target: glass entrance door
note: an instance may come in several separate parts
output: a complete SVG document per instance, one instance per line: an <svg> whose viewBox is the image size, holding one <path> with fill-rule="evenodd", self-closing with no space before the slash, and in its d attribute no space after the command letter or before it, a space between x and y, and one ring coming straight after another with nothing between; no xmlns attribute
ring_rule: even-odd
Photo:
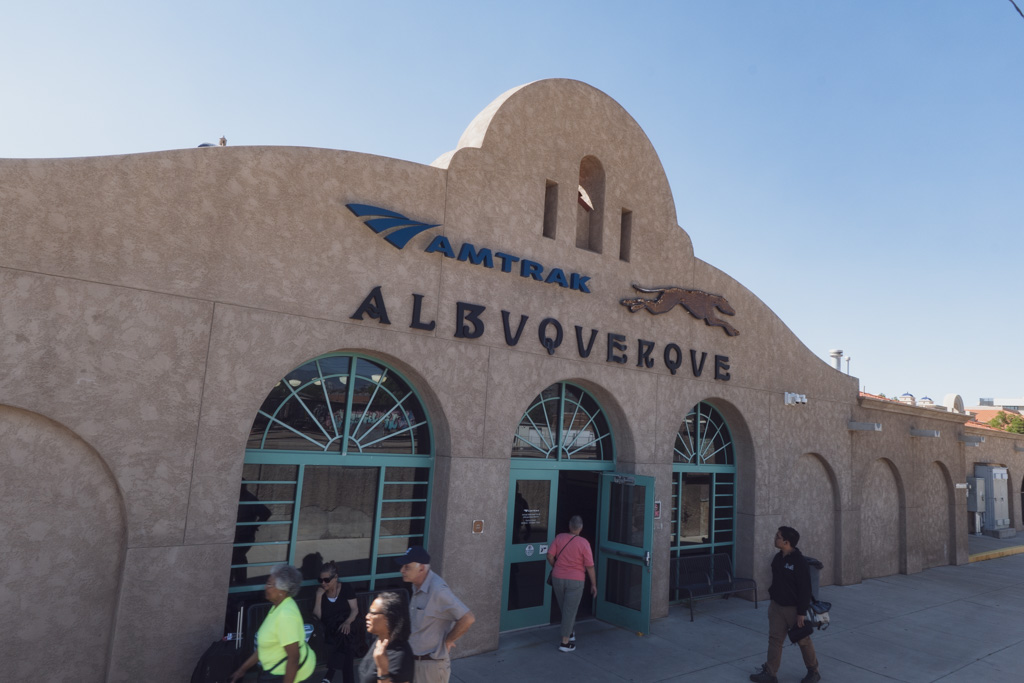
<svg viewBox="0 0 1024 683"><path fill-rule="evenodd" d="M654 477L604 472L601 476L601 500L598 560L598 594L595 607L597 618L638 633L648 634L650 629L651 571L651 554L653 545Z"/></svg>
<svg viewBox="0 0 1024 683"><path fill-rule="evenodd" d="M546 584L546 579L549 568L546 558L548 547L555 535L555 517L558 476L557 470L520 470L513 468L510 475L509 501L500 629L504 631L550 623L551 593Z"/></svg>

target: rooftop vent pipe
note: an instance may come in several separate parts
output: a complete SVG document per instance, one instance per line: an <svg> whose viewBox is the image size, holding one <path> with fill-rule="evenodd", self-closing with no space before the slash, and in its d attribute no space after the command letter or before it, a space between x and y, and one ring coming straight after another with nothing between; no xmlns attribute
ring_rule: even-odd
<svg viewBox="0 0 1024 683"><path fill-rule="evenodd" d="M828 352L832 360L833 367L837 370L841 371L842 369L841 365L843 356L843 351L840 349L833 349Z"/></svg>

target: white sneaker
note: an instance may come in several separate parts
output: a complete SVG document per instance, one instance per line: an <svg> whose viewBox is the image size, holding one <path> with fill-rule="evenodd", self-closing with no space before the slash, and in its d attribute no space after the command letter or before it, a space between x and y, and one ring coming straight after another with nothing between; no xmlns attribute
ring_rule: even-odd
<svg viewBox="0 0 1024 683"><path fill-rule="evenodd" d="M570 635L569 640L570 643L576 643L576 638L574 630Z"/></svg>
<svg viewBox="0 0 1024 683"><path fill-rule="evenodd" d="M558 649L563 652L573 652L576 648L576 644L570 641L569 643L563 644L560 643Z"/></svg>

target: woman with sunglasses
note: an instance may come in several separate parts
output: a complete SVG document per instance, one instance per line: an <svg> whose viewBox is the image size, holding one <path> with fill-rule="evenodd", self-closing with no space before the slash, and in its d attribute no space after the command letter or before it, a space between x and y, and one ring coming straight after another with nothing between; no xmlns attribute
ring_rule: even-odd
<svg viewBox="0 0 1024 683"><path fill-rule="evenodd" d="M366 631L377 637L369 651L359 664L358 683L375 683L382 680L391 683L412 683L415 669L415 658L408 641L410 633L410 619L408 603L403 595L395 592L386 592L378 595L371 605L366 617Z"/></svg>
<svg viewBox="0 0 1024 683"><path fill-rule="evenodd" d="M355 592L349 584L340 581L337 565L332 561L323 565L320 572L319 580L320 586L317 591L313 611L313 615L322 621L325 631L325 645L323 653L327 668L323 678L323 683L332 683L336 670L341 669L343 683L354 683L353 658L353 636L351 627L357 615L357 602Z"/></svg>

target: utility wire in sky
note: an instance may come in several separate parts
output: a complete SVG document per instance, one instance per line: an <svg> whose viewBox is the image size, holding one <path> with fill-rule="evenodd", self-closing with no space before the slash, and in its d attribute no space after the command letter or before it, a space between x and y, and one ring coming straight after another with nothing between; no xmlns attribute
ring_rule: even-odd
<svg viewBox="0 0 1024 683"><path fill-rule="evenodd" d="M1015 1L1016 0L1009 0L1013 5L1019 14L1024 18L1024 12L1022 12L1020 8Z"/></svg>

